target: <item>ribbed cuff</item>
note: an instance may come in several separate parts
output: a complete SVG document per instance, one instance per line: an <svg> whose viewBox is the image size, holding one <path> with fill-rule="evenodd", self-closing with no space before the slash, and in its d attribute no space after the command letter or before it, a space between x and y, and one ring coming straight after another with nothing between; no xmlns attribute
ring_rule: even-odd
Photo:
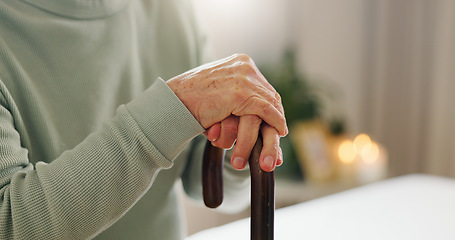
<svg viewBox="0 0 455 240"><path fill-rule="evenodd" d="M180 100L168 86L164 80L158 78L155 83L138 97L126 105L127 109L138 124L141 129L147 137L163 156L172 161L183 149L189 141L204 131L204 129Z"/></svg>

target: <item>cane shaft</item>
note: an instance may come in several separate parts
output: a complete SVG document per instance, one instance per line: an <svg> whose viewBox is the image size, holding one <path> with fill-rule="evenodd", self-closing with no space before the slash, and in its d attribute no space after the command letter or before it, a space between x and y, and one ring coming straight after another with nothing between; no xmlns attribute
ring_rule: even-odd
<svg viewBox="0 0 455 240"><path fill-rule="evenodd" d="M251 240L273 240L274 234L274 220L275 198L275 179L274 172L266 172L261 169L259 163L260 155L262 148L262 137L260 134L256 143L252 150L249 160L249 165L251 177L251 216L250 229ZM204 152L203 167L203 187L204 201L206 205L211 208L216 208L222 203L223 197L222 167L225 151L214 146L208 141Z"/></svg>

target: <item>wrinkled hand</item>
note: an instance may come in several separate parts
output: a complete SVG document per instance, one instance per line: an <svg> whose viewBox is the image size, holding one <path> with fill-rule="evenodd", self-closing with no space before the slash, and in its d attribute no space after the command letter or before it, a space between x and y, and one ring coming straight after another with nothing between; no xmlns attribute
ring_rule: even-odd
<svg viewBox="0 0 455 240"><path fill-rule="evenodd" d="M257 138L259 131L263 134L264 144L260 159L261 168L266 171L271 171L277 163L282 162L281 150L279 146L279 138L286 135L288 131L280 96L261 74L251 58L243 54L237 54L227 58L198 67L173 78L167 81L169 86L202 126L209 130L206 134L215 136L219 133L216 141L212 141L215 146L227 148L236 142L231 161L235 168L240 169L244 167Z"/></svg>
<svg viewBox="0 0 455 240"><path fill-rule="evenodd" d="M283 157L279 142L280 138L276 130L265 123L262 123L260 130L263 137L263 146L260 158L260 166L265 171L273 171L276 166L280 166L283 162ZM220 123L214 125L204 133L214 146L225 149L231 149L237 139L239 121L239 117L231 115ZM258 134L255 128L253 128L253 132L247 134L243 139L248 143L237 143L238 147L234 148L231 160L233 166L237 169L243 169L248 162L242 159L248 159L251 150L248 146L255 143ZM247 117L258 118L252 121L260 121L257 116L250 115ZM268 160L265 162L266 156Z"/></svg>

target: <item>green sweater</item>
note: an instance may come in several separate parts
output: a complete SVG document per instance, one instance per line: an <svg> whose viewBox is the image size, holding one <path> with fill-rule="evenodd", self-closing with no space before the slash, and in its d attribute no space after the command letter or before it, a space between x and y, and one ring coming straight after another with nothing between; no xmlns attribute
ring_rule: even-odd
<svg viewBox="0 0 455 240"><path fill-rule="evenodd" d="M0 191L1 197L0 220L0 239L180 239L184 237L184 223L175 189L175 181L181 179L187 193L197 199L201 199L201 152L205 141L191 141L204 130L161 78L167 79L203 63L202 36L196 26L190 3L184 0L0 0ZM228 202L244 207L247 202L248 174L228 168L225 173ZM241 195L243 196L241 203L229 201Z"/></svg>

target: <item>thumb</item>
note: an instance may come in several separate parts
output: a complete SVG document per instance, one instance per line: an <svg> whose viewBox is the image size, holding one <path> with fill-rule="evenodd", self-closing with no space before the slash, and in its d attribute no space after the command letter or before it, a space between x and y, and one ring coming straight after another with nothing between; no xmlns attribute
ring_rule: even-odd
<svg viewBox="0 0 455 240"><path fill-rule="evenodd" d="M205 131L204 130L204 135L206 136L209 141L213 142L217 140L220 136L221 132L221 123L216 123L210 127Z"/></svg>

